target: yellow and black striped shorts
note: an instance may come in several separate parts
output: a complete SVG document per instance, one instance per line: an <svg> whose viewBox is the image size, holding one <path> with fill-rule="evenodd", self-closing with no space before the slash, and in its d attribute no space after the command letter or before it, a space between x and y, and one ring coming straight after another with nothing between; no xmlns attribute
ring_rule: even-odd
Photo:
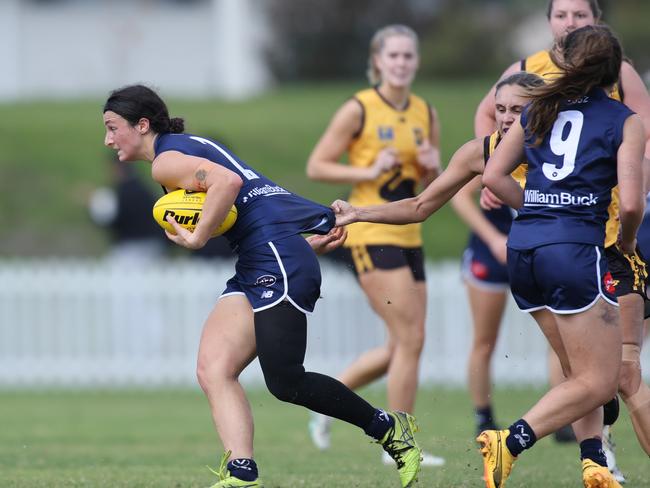
<svg viewBox="0 0 650 488"><path fill-rule="evenodd" d="M408 248L389 245L359 245L344 248L346 261L354 270L357 276L363 273L377 269L387 270L405 267L409 268L415 281L425 281L424 260L424 255L421 247Z"/></svg>
<svg viewBox="0 0 650 488"><path fill-rule="evenodd" d="M625 254L615 245L605 248L605 253L609 270L611 272L613 279L617 281L616 288L616 296L620 297L632 293L640 294L645 299L647 299L646 291L646 287L648 283L648 272L645 261L638 248L634 254Z"/></svg>

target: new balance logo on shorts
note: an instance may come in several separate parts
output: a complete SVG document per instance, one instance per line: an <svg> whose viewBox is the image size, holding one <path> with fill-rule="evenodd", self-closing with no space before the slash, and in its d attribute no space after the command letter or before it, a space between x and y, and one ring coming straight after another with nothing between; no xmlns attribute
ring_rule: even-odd
<svg viewBox="0 0 650 488"><path fill-rule="evenodd" d="M262 292L261 297L263 299L269 299L273 297L274 292L271 290L266 290Z"/></svg>

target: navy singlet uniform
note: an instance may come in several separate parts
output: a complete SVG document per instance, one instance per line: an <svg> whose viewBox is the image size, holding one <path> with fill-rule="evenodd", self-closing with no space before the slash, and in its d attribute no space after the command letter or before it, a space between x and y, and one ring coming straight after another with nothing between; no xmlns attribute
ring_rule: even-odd
<svg viewBox="0 0 650 488"><path fill-rule="evenodd" d="M508 240L508 268L514 298L521 310L530 311L547 308L556 313L574 313L588 309L601 297L611 303L616 303L615 283L609 271L603 249L605 230L612 190L617 184L617 152L622 140L624 122L633 112L623 104L608 97L602 89L594 89L580 99L563 102L553 127L538 146L534 146L535 136L527 133L525 153L528 164L528 171L524 195L524 204L513 223ZM521 125L526 128L528 112L526 108L521 117Z"/></svg>
<svg viewBox="0 0 650 488"><path fill-rule="evenodd" d="M289 302L302 312L311 313L320 294L321 275L317 257L301 233L325 234L334 227L335 219L332 209L306 199L290 192L251 168L223 146L212 140L188 134L161 134L156 139L154 148L156 156L166 151L177 151L184 154L204 158L235 172L242 178L243 184L235 201L238 212L236 223L224 235L238 255L235 274L228 282L222 296L237 294L245 295L256 312L272 307L285 300Z"/></svg>
<svg viewBox="0 0 650 488"><path fill-rule="evenodd" d="M608 261L608 265L616 283L616 293L618 297L633 293L641 295L646 301L646 309L650 311L650 304L647 300L645 289L648 276L645 263L638 251L632 259L624 255L616 245L618 238L620 223L618 217L618 186L612 190L612 197L609 209L609 219L606 224L605 247L605 253ZM548 50L542 50L520 61L521 70L536 74L550 81L560 75L561 71L558 66L554 63ZM608 96L624 103L624 92L620 80L612 89Z"/></svg>

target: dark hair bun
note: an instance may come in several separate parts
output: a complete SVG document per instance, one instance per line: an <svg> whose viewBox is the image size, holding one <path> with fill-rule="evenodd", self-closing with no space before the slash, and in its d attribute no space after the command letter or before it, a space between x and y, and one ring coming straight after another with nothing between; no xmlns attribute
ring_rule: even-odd
<svg viewBox="0 0 650 488"><path fill-rule="evenodd" d="M173 117L170 119L169 126L169 132L174 133L183 133L185 129L184 120L183 118Z"/></svg>

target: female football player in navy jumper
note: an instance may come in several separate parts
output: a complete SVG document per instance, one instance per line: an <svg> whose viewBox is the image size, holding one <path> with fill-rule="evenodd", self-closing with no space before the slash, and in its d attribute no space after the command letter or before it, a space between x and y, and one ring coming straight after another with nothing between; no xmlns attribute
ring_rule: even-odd
<svg viewBox="0 0 650 488"><path fill-rule="evenodd" d="M305 370L303 364L306 345L306 315L312 312L319 296L321 277L318 261L312 247L327 250L341 244L345 237L339 232L329 233L335 223L332 210L291 193L253 169L220 144L209 139L184 133L184 120L169 117L166 105L154 91L142 85L133 85L112 92L104 106L105 144L117 151L120 161L151 161L152 177L168 191L178 189L207 192L202 217L193 233L168 218L176 233L166 233L174 243L190 249L202 248L234 203L238 210L238 217L233 227L224 234L238 255L235 272L205 323L199 347L197 371L199 382L209 401L214 422L226 452L214 488L262 486L253 457L253 422L249 404L238 380L239 374L257 355L269 390L278 398L357 425L379 442L396 461L402 486L411 486L416 480L420 462L420 450L413 438L414 420L409 414L376 409L335 379ZM309 241L302 237L302 233L320 234Z"/></svg>
<svg viewBox="0 0 650 488"><path fill-rule="evenodd" d="M650 456L650 389L642 379L640 356L643 339L644 302L647 311L648 306L644 281L648 279L644 261L634 254L624 258L614 245L617 233L616 215L614 211L606 234L605 252L613 277L618 283L616 291L619 304L620 322L623 339L623 352L619 383L619 392L627 407L639 442L646 453ZM553 60L560 53L557 47L567 33L584 26L600 24L602 13L598 0L548 0L546 13L549 27L554 39L554 46L549 50L543 50L514 63L505 70L502 77L519 70L525 70L550 79L560 71ZM629 61L623 59L618 81L612 88L609 95L622 102L639 115L645 126L645 149L646 167L650 161L650 97L641 77ZM478 105L475 117L475 130L477 137L486 135L494 131L494 87ZM498 204L491 199L489 191L483 190L480 203L487 205ZM646 171L646 190L650 190L650 171ZM562 381L554 373L552 381ZM641 249L647 259L647 254Z"/></svg>
<svg viewBox="0 0 650 488"><path fill-rule="evenodd" d="M618 78L622 56L619 42L606 27L587 26L567 34L563 48L562 75L547 86L533 89L533 104L524 111L520 124L513 125L492 155L485 170L484 182L508 205L521 210L513 223L508 242L508 264L510 281L517 304L532 313L561 360L567 380L552 389L521 419L502 431L488 430L479 435L485 468L484 475L488 488L503 487L517 455L534 444L536 440L571 422L581 445L584 484L590 487L619 487L608 469L601 443L603 413L600 407L615 395L621 360L621 339L613 283L602 251L611 189L618 183L620 191L621 251L627 254L634 253L636 233L644 208L642 163L645 140L643 124L638 116L620 102L610 99L605 92ZM388 204L358 209L341 200L334 203L338 225L356 221L399 223L423 220L441 206L462 186L483 170L474 140L456 152L447 169L418 197ZM525 192L510 175L523 159L529 162Z"/></svg>
<svg viewBox="0 0 650 488"><path fill-rule="evenodd" d="M453 208L471 229L468 244L463 254L461 267L469 301L473 327L473 338L467 366L468 389L475 411L477 433L495 426L492 404L492 386L490 366L509 292L509 283L506 262L506 240L513 218L513 210L504 205L497 209L485 210L479 208L473 196L481 185L481 179L478 175L472 182L461 189L451 201ZM497 130L493 134L475 142L478 147L482 144L484 160L488 159L510 127L517 122L523 108L530 101L526 97L526 89L543 84L543 80L534 73L517 72L498 82L495 94ZM525 164L516 172L521 185L525 180Z"/></svg>
<svg viewBox="0 0 650 488"><path fill-rule="evenodd" d="M521 116L521 123L512 128L495 152L486 168L483 181L501 200L519 211L508 237L508 266L513 294L519 307L535 316L542 309L553 311L555 322L537 321L560 358L567 380L552 389L519 420L503 431L485 431L477 438L483 454L487 487L501 486L509 474L516 457L540 438L571 422L580 442L584 485L590 487L619 486L608 470L601 442L602 410L598 407L616 394L621 357L621 338L613 279L607 267L603 244L612 188L618 184L620 192L621 249L624 254L634 254L637 230L643 214L644 205L642 161L645 143L644 127L640 117L623 104L610 98L607 91L618 81L622 59L620 43L607 27L588 26L569 33L563 41L562 58L555 60L564 73L546 86L534 90L535 98ZM509 174L524 156L528 163L526 186L523 192Z"/></svg>

